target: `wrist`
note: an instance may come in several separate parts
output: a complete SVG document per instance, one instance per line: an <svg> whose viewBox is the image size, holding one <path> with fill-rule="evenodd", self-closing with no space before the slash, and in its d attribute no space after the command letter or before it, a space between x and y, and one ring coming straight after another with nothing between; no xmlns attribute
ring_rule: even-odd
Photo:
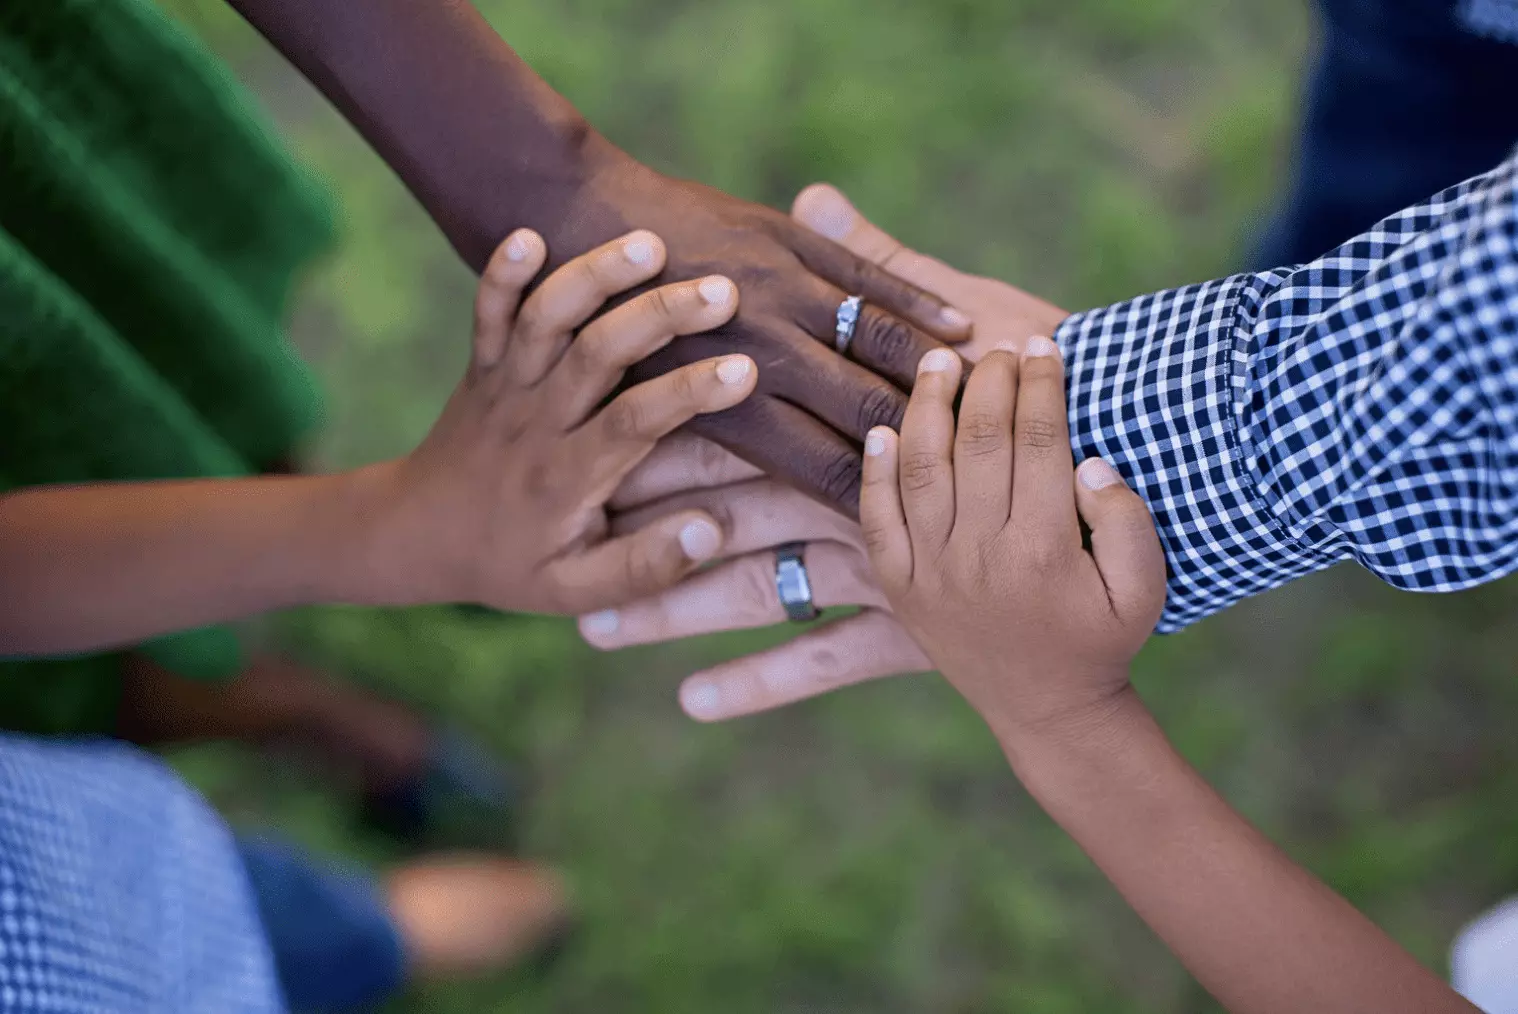
<svg viewBox="0 0 1518 1014"><path fill-rule="evenodd" d="M1005 718L990 720L990 725L1020 782L1048 809L1052 798L1069 790L1082 792L1082 785L1092 779L1101 779L1115 766L1121 767L1125 756L1142 736L1159 728L1131 684L1124 683L1120 689L1095 701L1031 722Z"/></svg>
<svg viewBox="0 0 1518 1014"><path fill-rule="evenodd" d="M325 600L359 605L394 606L414 604L424 600L417 586L425 583L423 561L411 559L401 503L398 462L382 462L326 478L333 485L326 500L329 523L321 526L329 540L323 558L328 561L329 590Z"/></svg>

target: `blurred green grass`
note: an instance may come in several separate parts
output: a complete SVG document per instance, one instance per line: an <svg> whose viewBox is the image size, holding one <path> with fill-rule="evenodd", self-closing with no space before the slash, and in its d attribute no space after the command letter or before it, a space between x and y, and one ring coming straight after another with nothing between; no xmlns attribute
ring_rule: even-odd
<svg viewBox="0 0 1518 1014"><path fill-rule="evenodd" d="M526 765L538 791L526 829L530 849L564 864L582 899L585 932L552 975L419 990L396 1010L533 1012L658 1011L1190 1012L1215 1009L1074 848L1023 796L980 724L937 677L886 682L729 727L699 728L679 716L672 692L683 671L784 635L770 631L600 657L582 647L564 622L478 620L440 609L381 613L331 608L285 618L274 631L312 656L471 729ZM1280 175L1309 25L1299 6L1216 0L493 0L480 4L508 40L612 138L652 165L782 207L806 183L825 177L899 237L961 266L1014 281L1074 309L1233 268ZM1177 743L1249 816L1434 965L1457 925L1518 884L1518 703L1518 592L1511 583L1442 599L1398 595L1346 567L1257 600L1145 650L1139 683ZM293 332L330 385L332 422L316 453L335 466L401 452L424 432L463 366L471 280L401 187L343 123L217 0L162 0L229 62L267 106L301 157L330 180L344 205L344 243L307 286ZM182 765L238 821L276 821L317 847L383 862L387 847L355 831L351 802L310 780L226 749L187 754Z"/></svg>

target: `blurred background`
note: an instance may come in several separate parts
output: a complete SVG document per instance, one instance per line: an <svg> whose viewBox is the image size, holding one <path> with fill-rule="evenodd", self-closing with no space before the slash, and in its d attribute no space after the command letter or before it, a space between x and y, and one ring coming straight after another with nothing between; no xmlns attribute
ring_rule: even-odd
<svg viewBox="0 0 1518 1014"><path fill-rule="evenodd" d="M395 1010L518 1012L1189 1012L1215 1009L1080 854L1022 793L981 724L938 677L886 682L727 727L701 728L680 716L673 689L692 667L767 643L787 630L601 656L581 646L570 623L428 610L390 612L325 609L273 620L262 635L473 732L527 772L534 798L522 828L527 850L563 865L579 897L584 925L571 950L548 973L428 989L397 1003ZM1007 279L1073 310L1235 269L1281 178L1312 21L1303 3L1194 0L475 0L503 35L606 134L650 165L783 208L804 184L826 178L898 237L968 270ZM1455 928L1518 885L1518 585L1432 599L1395 593L1347 567L1255 600L1145 650L1139 685L1182 750L1249 816L1425 960L1439 967ZM425 432L465 364L472 279L396 180L322 100L218 0L160 0L248 84L299 156L342 200L342 244L304 288L293 318L294 339L324 377L331 418L314 457L335 467L402 453ZM274 822L318 850L380 863L394 858L387 843L359 830L354 802L299 774L229 747L185 751L176 762L238 822Z"/></svg>

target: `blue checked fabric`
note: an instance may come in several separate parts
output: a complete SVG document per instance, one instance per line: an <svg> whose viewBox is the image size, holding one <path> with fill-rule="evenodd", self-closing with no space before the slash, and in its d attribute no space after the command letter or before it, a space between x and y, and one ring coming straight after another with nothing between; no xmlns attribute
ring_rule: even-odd
<svg viewBox="0 0 1518 1014"><path fill-rule="evenodd" d="M284 1010L272 961L246 876L227 829L203 801L157 762L119 745L49 743L6 735L0 738L0 1012L57 1012L61 1014L262 1014Z"/></svg>
<svg viewBox="0 0 1518 1014"><path fill-rule="evenodd" d="M1395 587L1426 592L1452 591L1495 579L1518 568L1518 157L1517 153L1500 167L1396 215L1311 264L1203 283L1072 316L1055 335L1067 361L1072 439L1078 458L1099 454L1114 464L1152 508L1169 563L1169 598L1158 630L1169 633L1250 596L1338 562L1355 560Z"/></svg>

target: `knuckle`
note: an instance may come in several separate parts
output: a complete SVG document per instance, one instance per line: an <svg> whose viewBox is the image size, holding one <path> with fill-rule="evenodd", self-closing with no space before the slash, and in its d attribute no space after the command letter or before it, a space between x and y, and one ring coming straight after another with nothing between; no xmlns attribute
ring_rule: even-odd
<svg viewBox="0 0 1518 1014"><path fill-rule="evenodd" d="M1017 428L1018 446L1040 452L1053 449L1058 441L1058 426L1051 420L1040 416L1021 421Z"/></svg>
<svg viewBox="0 0 1518 1014"><path fill-rule="evenodd" d="M603 252L599 255L586 258L583 262L584 276L589 286L599 294L608 297L622 290L626 285L623 275L628 261L618 249Z"/></svg>
<svg viewBox="0 0 1518 1014"><path fill-rule="evenodd" d="M581 334L573 340L566 351L559 367L572 377L576 386L584 382L585 378L602 371L608 364L607 346L605 342L599 341L592 335Z"/></svg>
<svg viewBox="0 0 1518 1014"><path fill-rule="evenodd" d="M617 398L602 412L602 424L606 438L613 443L628 442L639 438L645 430L647 411L643 403L643 399L630 392Z"/></svg>
<svg viewBox="0 0 1518 1014"><path fill-rule="evenodd" d="M818 489L828 498L838 504L857 504L862 476L861 459L851 454L839 454L825 464L818 476Z"/></svg>
<svg viewBox="0 0 1518 1014"><path fill-rule="evenodd" d="M1000 418L993 413L976 411L969 413L961 418L958 430L958 440L961 447L972 457L990 455L1003 449L1006 442L1006 427Z"/></svg>
<svg viewBox="0 0 1518 1014"><path fill-rule="evenodd" d="M895 317L872 309L865 314L861 323L863 327L864 348L870 351L872 357L883 363L905 367L915 366L920 344L914 331L910 326Z"/></svg>
<svg viewBox="0 0 1518 1014"><path fill-rule="evenodd" d="M906 399L900 392L882 379L864 391L859 401L856 433L861 436L876 426L888 426L899 431L905 415Z"/></svg>
<svg viewBox="0 0 1518 1014"><path fill-rule="evenodd" d="M645 589L659 584L660 566L654 552L643 546L634 548L624 556L624 571L623 576L626 587L634 589Z"/></svg>
<svg viewBox="0 0 1518 1014"><path fill-rule="evenodd" d="M768 569L766 560L762 558L739 568L738 585L735 591L739 607L747 616L766 616L773 612L779 601L779 592L775 585L773 575Z"/></svg>
<svg viewBox="0 0 1518 1014"><path fill-rule="evenodd" d="M681 311L681 301L675 297L674 292L670 286L663 286L651 290L645 294L646 305L652 316L662 321L671 321L678 317Z"/></svg>
<svg viewBox="0 0 1518 1014"><path fill-rule="evenodd" d="M889 542L891 531L886 525L875 523L866 523L861 526L861 533L866 549L872 553L878 553L884 550Z"/></svg>
<svg viewBox="0 0 1518 1014"><path fill-rule="evenodd" d="M920 491L929 487L939 480L943 470L943 462L939 457L931 453L915 453L903 459L901 465L901 482L904 489L911 491Z"/></svg>

